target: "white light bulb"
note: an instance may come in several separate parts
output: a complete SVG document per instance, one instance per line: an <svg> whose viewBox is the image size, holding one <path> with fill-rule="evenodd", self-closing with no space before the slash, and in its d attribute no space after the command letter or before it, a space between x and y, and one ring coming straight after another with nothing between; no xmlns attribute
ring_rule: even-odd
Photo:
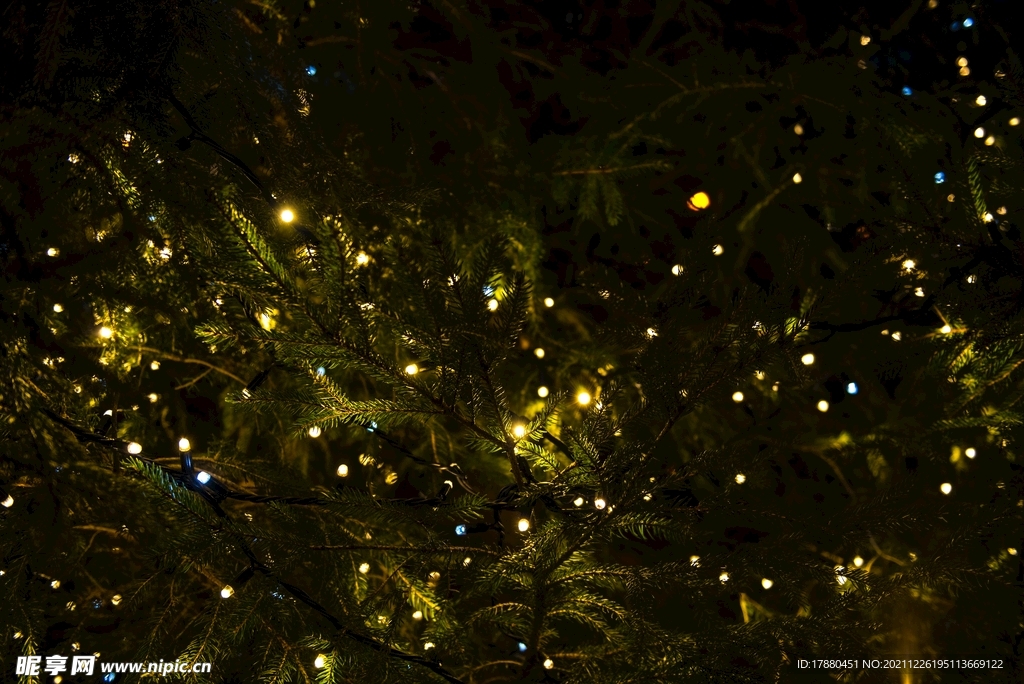
<svg viewBox="0 0 1024 684"><path fill-rule="evenodd" d="M543 300L545 306L549 308L553 307L555 303L554 299L550 297L548 297Z"/></svg>
<svg viewBox="0 0 1024 684"><path fill-rule="evenodd" d="M496 311L499 305L498 301L495 299L490 299L487 303L487 307L491 312Z"/></svg>
<svg viewBox="0 0 1024 684"><path fill-rule="evenodd" d="M368 573L370 569L370 565L365 562L360 565L358 569L361 574L366 574Z"/></svg>
<svg viewBox="0 0 1024 684"><path fill-rule="evenodd" d="M827 412L829 408L829 402L825 400L820 400L817 404L817 409L821 412Z"/></svg>
<svg viewBox="0 0 1024 684"><path fill-rule="evenodd" d="M732 396L732 400L737 403L743 402L744 398L744 394L740 391L735 391Z"/></svg>
<svg viewBox="0 0 1024 684"><path fill-rule="evenodd" d="M419 368L417 364L411 363L405 367L405 373L409 375L414 375L419 372Z"/></svg>
<svg viewBox="0 0 1024 684"><path fill-rule="evenodd" d="M326 664L326 655L320 654L315 657L314 663L314 667L318 669L324 668Z"/></svg>
<svg viewBox="0 0 1024 684"><path fill-rule="evenodd" d="M526 430L522 424L514 426L512 431L514 436L518 438L522 438L525 434Z"/></svg>
<svg viewBox="0 0 1024 684"><path fill-rule="evenodd" d="M3 507L8 508L12 507L14 503L14 498L8 494L0 503Z"/></svg>
<svg viewBox="0 0 1024 684"><path fill-rule="evenodd" d="M581 507L585 502L584 498L582 497L577 497L573 502L576 507Z"/></svg>
<svg viewBox="0 0 1024 684"><path fill-rule="evenodd" d="M545 386L541 386L537 389L537 393L540 398L546 398L549 394L549 389Z"/></svg>
<svg viewBox="0 0 1024 684"><path fill-rule="evenodd" d="M987 104L987 100L985 96L983 95L979 95L976 99L975 101L977 105L981 106L985 106Z"/></svg>
<svg viewBox="0 0 1024 684"><path fill-rule="evenodd" d="M949 334L953 331L950 325L946 324L939 330L943 333L945 334Z"/></svg>
<svg viewBox="0 0 1024 684"><path fill-rule="evenodd" d="M719 256L724 253L724 247L720 244L715 244L712 249L713 255Z"/></svg>
<svg viewBox="0 0 1024 684"><path fill-rule="evenodd" d="M345 464L340 464L337 469L338 476L342 477L346 477L349 473L349 467Z"/></svg>
<svg viewBox="0 0 1024 684"><path fill-rule="evenodd" d="M534 351L535 356L539 359L543 359L545 356L545 350L542 348L537 347Z"/></svg>
<svg viewBox="0 0 1024 684"><path fill-rule="evenodd" d="M577 394L576 401L581 405L586 405L590 403L591 399L591 395L586 391L582 391Z"/></svg>
<svg viewBox="0 0 1024 684"><path fill-rule="evenodd" d="M794 184L798 184L802 182L802 175L799 173L795 173L792 178L792 180Z"/></svg>
<svg viewBox="0 0 1024 684"><path fill-rule="evenodd" d="M766 590L770 589L773 585L773 581L767 578L763 578L761 581L762 587Z"/></svg>
<svg viewBox="0 0 1024 684"><path fill-rule="evenodd" d="M517 527L520 532L527 532L530 528L530 523L529 519L525 518L521 518L517 523Z"/></svg>
<svg viewBox="0 0 1024 684"><path fill-rule="evenodd" d="M57 303L53 305L53 311L57 313L61 313L63 311L63 307L61 304Z"/></svg>
<svg viewBox="0 0 1024 684"><path fill-rule="evenodd" d="M735 476L735 481L737 484L741 484L745 483L746 479L747 479L745 475L741 473Z"/></svg>
<svg viewBox="0 0 1024 684"><path fill-rule="evenodd" d="M700 560L699 556L695 555L691 555L689 559L690 563L692 567L699 567L700 565Z"/></svg>
<svg viewBox="0 0 1024 684"><path fill-rule="evenodd" d="M99 336L104 339L109 339L112 337L113 333L112 329L106 326L104 326L99 329Z"/></svg>
<svg viewBox="0 0 1024 684"><path fill-rule="evenodd" d="M435 644L432 642L427 641L424 645L424 650L429 650L434 648Z"/></svg>
<svg viewBox="0 0 1024 684"><path fill-rule="evenodd" d="M362 266L368 264L371 258L364 252L359 252L356 256L356 261L357 265Z"/></svg>
<svg viewBox="0 0 1024 684"><path fill-rule="evenodd" d="M805 365L812 365L815 361L815 357L813 353L806 353L801 358L801 362Z"/></svg>
<svg viewBox="0 0 1024 684"><path fill-rule="evenodd" d="M551 669L554 667L554 663L552 659L548 658L546 659L545 659L543 663L543 667L546 669Z"/></svg>
<svg viewBox="0 0 1024 684"><path fill-rule="evenodd" d="M220 594L223 599L227 599L233 596L235 590L229 585L225 585L221 590Z"/></svg>
<svg viewBox="0 0 1024 684"><path fill-rule="evenodd" d="M602 498L596 498L594 501L594 505L597 510L602 510L606 508L607 502Z"/></svg>
<svg viewBox="0 0 1024 684"><path fill-rule="evenodd" d="M864 563L864 559L860 556L856 556L855 558L854 556L853 562L854 566L858 568L862 567Z"/></svg>
<svg viewBox="0 0 1024 684"><path fill-rule="evenodd" d="M322 433L322 429L318 426L313 426L308 429L308 435L312 438L318 438Z"/></svg>
<svg viewBox="0 0 1024 684"><path fill-rule="evenodd" d="M952 486L950 482L940 484L940 491L945 495L949 495L952 491Z"/></svg>
<svg viewBox="0 0 1024 684"><path fill-rule="evenodd" d="M965 450L965 454L967 457L972 459L976 457L977 454L976 449L972 448L968 448Z"/></svg>
<svg viewBox="0 0 1024 684"><path fill-rule="evenodd" d="M159 397L158 395L154 393L149 393L151 394L147 395L148 400L152 403L156 403L158 401Z"/></svg>
<svg viewBox="0 0 1024 684"><path fill-rule="evenodd" d="M417 610L412 613L412 618L415 620L420 620L423 618L423 614L421 610Z"/></svg>
<svg viewBox="0 0 1024 684"><path fill-rule="evenodd" d="M295 217L294 213L291 209L285 208L280 212L279 216L281 221L285 223L289 223L293 221Z"/></svg>
<svg viewBox="0 0 1024 684"><path fill-rule="evenodd" d="M59 255L59 250L56 248L52 248L52 247L47 250L47 255L51 257L55 257Z"/></svg>
<svg viewBox="0 0 1024 684"><path fill-rule="evenodd" d="M671 271L674 276L680 276L684 272L684 268L681 264L677 264L672 266Z"/></svg>
<svg viewBox="0 0 1024 684"><path fill-rule="evenodd" d="M199 471L196 476L197 481L201 484L206 484L210 481L212 476L206 471Z"/></svg>
<svg viewBox="0 0 1024 684"><path fill-rule="evenodd" d="M142 445L136 442L132 442L127 445L127 451L129 454L136 455L142 452Z"/></svg>
<svg viewBox="0 0 1024 684"><path fill-rule="evenodd" d="M903 269L909 271L913 270L916 266L916 262L911 259L906 259L902 264Z"/></svg>
<svg viewBox="0 0 1024 684"><path fill-rule="evenodd" d="M719 578L720 582L724 584L725 583L729 581L730 577L728 573L726 572L722 572L719 576Z"/></svg>
<svg viewBox="0 0 1024 684"><path fill-rule="evenodd" d="M979 139L985 137L985 129L982 127L977 127L974 132L974 136Z"/></svg>
<svg viewBox="0 0 1024 684"><path fill-rule="evenodd" d="M181 437L178 443L178 449L182 452L186 452L190 451L191 447L190 441L186 437Z"/></svg>

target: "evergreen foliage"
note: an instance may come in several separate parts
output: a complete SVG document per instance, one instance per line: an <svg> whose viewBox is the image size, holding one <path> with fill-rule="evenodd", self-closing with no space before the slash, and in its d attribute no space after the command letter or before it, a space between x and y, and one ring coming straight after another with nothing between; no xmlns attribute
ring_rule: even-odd
<svg viewBox="0 0 1024 684"><path fill-rule="evenodd" d="M1024 477L1021 470L1024 248L1019 231L1024 73L1010 37L1006 3L869 5L855 11L812 3L742 8L723 3L375 3L53 3L6 8L2 67L0 436L0 571L0 663L7 681L18 656L101 652L101 660L212 662L213 673L174 675L189 682L820 682L794 665L799 658L970 657L1000 660L1003 670L903 671L903 682L1019 679L1024 640Z"/></svg>

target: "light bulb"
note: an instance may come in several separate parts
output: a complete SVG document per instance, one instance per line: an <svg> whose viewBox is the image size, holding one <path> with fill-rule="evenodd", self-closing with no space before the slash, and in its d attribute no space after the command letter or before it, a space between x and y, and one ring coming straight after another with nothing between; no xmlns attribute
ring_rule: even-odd
<svg viewBox="0 0 1024 684"><path fill-rule="evenodd" d="M455 527L455 533L459 536L465 536L467 533L467 528L465 524L460 524Z"/></svg>
<svg viewBox="0 0 1024 684"><path fill-rule="evenodd" d="M151 394L147 395L148 400L152 403L156 403L158 401L159 397L158 395L154 393L149 393Z"/></svg>
<svg viewBox="0 0 1024 684"><path fill-rule="evenodd" d="M968 66L964 66L960 68L959 73L962 76L967 76L970 74L970 70Z"/></svg>
<svg viewBox="0 0 1024 684"><path fill-rule="evenodd" d="M432 642L427 641L424 645L424 650L429 650L434 648L435 644Z"/></svg>
<svg viewBox="0 0 1024 684"><path fill-rule="evenodd" d="M817 409L821 412L827 412L829 408L829 402L825 400L820 400L817 404Z"/></svg>
<svg viewBox="0 0 1024 684"><path fill-rule="evenodd" d="M466 568L467 567L471 564L472 560L472 558L468 556L463 559L463 564Z"/></svg>
<svg viewBox="0 0 1024 684"><path fill-rule="evenodd" d="M860 556L856 556L855 558L854 556L853 562L854 566L858 568L862 567L864 563L864 559Z"/></svg>
<svg viewBox="0 0 1024 684"><path fill-rule="evenodd" d="M294 220L295 216L294 212L290 209L286 208L280 212L279 216L281 221L285 223L290 223Z"/></svg>
<svg viewBox="0 0 1024 684"><path fill-rule="evenodd" d="M160 362L155 360L151 362L150 366L151 370L158 370L160 367Z"/></svg>
<svg viewBox="0 0 1024 684"><path fill-rule="evenodd" d="M680 276L684 272L684 268L681 264L677 264L672 266L671 271L674 276Z"/></svg>
<svg viewBox="0 0 1024 684"><path fill-rule="evenodd" d="M726 572L722 572L719 576L719 581L724 584L725 583L729 581L730 577L728 573Z"/></svg>
<svg viewBox="0 0 1024 684"><path fill-rule="evenodd" d="M512 431L514 436L518 438L522 438L525 434L526 430L522 424L514 426Z"/></svg>
<svg viewBox="0 0 1024 684"><path fill-rule="evenodd" d="M111 597L111 604L115 606L119 605L120 604L122 600L122 596L120 594L116 594Z"/></svg>
<svg viewBox="0 0 1024 684"><path fill-rule="evenodd" d="M206 471L199 471L196 476L197 481L201 484L206 484L210 481L212 476Z"/></svg>
<svg viewBox="0 0 1024 684"><path fill-rule="evenodd" d="M915 296L920 297L925 297L925 292L923 288L922 287L919 287L915 288Z"/></svg>
<svg viewBox="0 0 1024 684"><path fill-rule="evenodd" d="M136 455L142 452L142 447L140 443L134 442L130 442L127 446L127 451L129 454Z"/></svg>
<svg viewBox="0 0 1024 684"><path fill-rule="evenodd" d="M104 326L99 329L99 336L104 339L109 339L113 336L113 331L108 326Z"/></svg>
<svg viewBox="0 0 1024 684"><path fill-rule="evenodd" d="M487 303L487 307L491 312L496 311L499 305L498 301L495 299L490 299Z"/></svg>
<svg viewBox="0 0 1024 684"><path fill-rule="evenodd" d="M528 649L527 644L523 642L519 642L518 645L518 649L520 652L524 652Z"/></svg>
<svg viewBox="0 0 1024 684"><path fill-rule="evenodd" d="M361 574L366 574L368 573L370 569L370 565L365 562L361 564L360 565L358 569Z"/></svg>
<svg viewBox="0 0 1024 684"><path fill-rule="evenodd" d="M692 567L700 567L700 557L696 555L691 555L689 559L690 563Z"/></svg>
<svg viewBox="0 0 1024 684"><path fill-rule="evenodd" d="M794 125L793 130L794 133L799 136L803 135L804 131L804 130L801 124L798 123Z"/></svg>
<svg viewBox="0 0 1024 684"><path fill-rule="evenodd" d="M586 391L582 391L577 394L576 399L579 404L584 406L590 403L591 399L591 395Z"/></svg>
<svg viewBox="0 0 1024 684"><path fill-rule="evenodd" d="M412 618L415 620L419 620L423 618L423 614L421 610L417 610L412 613Z"/></svg>
<svg viewBox="0 0 1024 684"><path fill-rule="evenodd" d="M813 353L806 353L801 358L801 362L805 365L812 365L815 361L815 357Z"/></svg>
<svg viewBox="0 0 1024 684"><path fill-rule="evenodd" d="M530 528L530 523L529 519L525 518L521 518L517 523L517 527L520 532L527 532Z"/></svg>
<svg viewBox="0 0 1024 684"><path fill-rule="evenodd" d="M657 330L653 327L646 330L646 334L648 338L653 338L658 336Z"/></svg>
<svg viewBox="0 0 1024 684"><path fill-rule="evenodd" d="M314 663L314 667L318 669L324 668L326 664L326 655L320 654L315 657Z"/></svg>
<svg viewBox="0 0 1024 684"><path fill-rule="evenodd" d="M182 452L186 452L190 451L191 447L190 441L187 438L183 437L178 441L178 449Z"/></svg>
<svg viewBox="0 0 1024 684"><path fill-rule="evenodd" d="M61 304L57 303L53 305L53 311L57 313L61 313L63 311L63 307Z"/></svg>
<svg viewBox="0 0 1024 684"><path fill-rule="evenodd" d="M1020 119L1017 117L1012 117L1009 121L1009 125L1012 126L1016 126L1020 124Z"/></svg>
<svg viewBox="0 0 1024 684"><path fill-rule="evenodd" d="M371 258L364 252L359 252L356 256L356 264L362 266L368 264Z"/></svg>
<svg viewBox="0 0 1024 684"><path fill-rule="evenodd" d="M761 583L762 587L766 590L770 589L773 585L773 581L767 578L762 578Z"/></svg>
<svg viewBox="0 0 1024 684"><path fill-rule="evenodd" d="M995 137L990 135L985 139L984 143L986 146L990 146L994 145L996 141Z"/></svg>
<svg viewBox="0 0 1024 684"><path fill-rule="evenodd" d="M965 454L968 458L972 459L975 458L977 454L976 449L972 448L968 448L965 450Z"/></svg>
<svg viewBox="0 0 1024 684"><path fill-rule="evenodd" d="M977 127L974 132L974 136L979 139L985 137L985 129L982 127Z"/></svg>
<svg viewBox="0 0 1024 684"><path fill-rule="evenodd" d="M555 303L554 299L550 297L548 297L543 300L544 305L549 308L553 307Z"/></svg>
<svg viewBox="0 0 1024 684"><path fill-rule="evenodd" d="M551 669L554 667L554 663L552 659L548 658L546 659L545 659L543 663L543 667L546 669Z"/></svg>
<svg viewBox="0 0 1024 684"><path fill-rule="evenodd" d="M318 438L322 433L322 429L318 426L313 426L308 429L308 435L312 438Z"/></svg>
<svg viewBox="0 0 1024 684"><path fill-rule="evenodd" d="M534 350L534 352L535 356L539 359L543 359L545 356L545 350L539 347Z"/></svg>
<svg viewBox="0 0 1024 684"><path fill-rule="evenodd" d="M1018 553L1017 549L1012 547L1007 549L1008 554L1012 556L1016 556Z"/></svg>
<svg viewBox="0 0 1024 684"><path fill-rule="evenodd" d="M705 209L710 206L710 198L708 194L702 191L699 191L690 197L687 203L688 208L694 211L699 211Z"/></svg>
<svg viewBox="0 0 1024 684"><path fill-rule="evenodd" d="M715 244L712 249L712 251L715 256L721 256L724 252L724 247L720 244Z"/></svg>
<svg viewBox="0 0 1024 684"><path fill-rule="evenodd" d="M951 494L952 489L952 484L947 482L940 485L940 491L945 495Z"/></svg>
<svg viewBox="0 0 1024 684"><path fill-rule="evenodd" d="M8 508L12 507L14 503L14 498L8 494L0 503L3 507Z"/></svg>
<svg viewBox="0 0 1024 684"><path fill-rule="evenodd" d="M902 264L903 269L907 271L912 271L916 266L916 262L911 259L906 259Z"/></svg>
<svg viewBox="0 0 1024 684"><path fill-rule="evenodd" d="M862 35L860 38L860 43L863 47L864 46L868 45L871 41L871 37L867 35Z"/></svg>
<svg viewBox="0 0 1024 684"><path fill-rule="evenodd" d="M537 389L537 393L540 398L546 398L549 394L549 389L545 386L541 386Z"/></svg>
<svg viewBox="0 0 1024 684"><path fill-rule="evenodd" d="M979 95L976 99L975 101L977 105L981 106L985 106L987 104L987 100L985 96L983 95Z"/></svg>
<svg viewBox="0 0 1024 684"><path fill-rule="evenodd" d="M419 372L419 368L417 364L411 363L405 367L405 373L409 375L414 375Z"/></svg>
<svg viewBox="0 0 1024 684"><path fill-rule="evenodd" d="M577 497L573 502L576 507L581 507L585 502L584 498L582 497Z"/></svg>
<svg viewBox="0 0 1024 684"><path fill-rule="evenodd" d="M594 505L597 510L604 510L607 504L603 498L596 498L594 501Z"/></svg>
<svg viewBox="0 0 1024 684"><path fill-rule="evenodd" d="M741 473L735 476L735 481L737 484L741 484L745 483L746 479L747 479L745 475Z"/></svg>
<svg viewBox="0 0 1024 684"><path fill-rule="evenodd" d="M221 590L220 594L223 599L227 599L233 596L235 590L229 585L225 585Z"/></svg>
<svg viewBox="0 0 1024 684"><path fill-rule="evenodd" d="M766 374L761 370L756 370L754 374L757 379L760 380L764 380L766 376Z"/></svg>
<svg viewBox="0 0 1024 684"><path fill-rule="evenodd" d="M968 59L962 56L957 59L956 65L961 67L966 66L969 64Z"/></svg>
<svg viewBox="0 0 1024 684"><path fill-rule="evenodd" d="M743 402L744 398L744 394L740 391L735 391L732 396L732 400L737 403Z"/></svg>
<svg viewBox="0 0 1024 684"><path fill-rule="evenodd" d="M337 469L337 473L339 477L346 477L349 473L349 467L345 464L340 464Z"/></svg>
<svg viewBox="0 0 1024 684"><path fill-rule="evenodd" d="M55 257L59 255L59 250L56 248L52 248L52 247L48 249L47 250L47 255L51 257Z"/></svg>
<svg viewBox="0 0 1024 684"><path fill-rule="evenodd" d="M792 180L794 184L798 184L802 182L802 175L799 173L795 173L792 178Z"/></svg>
<svg viewBox="0 0 1024 684"><path fill-rule="evenodd" d="M846 389L847 393L851 395L856 395L859 391L859 387L855 382L851 382L847 384Z"/></svg>
<svg viewBox="0 0 1024 684"><path fill-rule="evenodd" d="M946 324L939 330L943 333L946 334L950 334L952 331L951 325Z"/></svg>

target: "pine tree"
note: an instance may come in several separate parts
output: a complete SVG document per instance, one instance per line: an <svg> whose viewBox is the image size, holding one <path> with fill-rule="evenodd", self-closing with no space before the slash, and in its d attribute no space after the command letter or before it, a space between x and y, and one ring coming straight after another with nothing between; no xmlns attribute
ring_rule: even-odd
<svg viewBox="0 0 1024 684"><path fill-rule="evenodd" d="M1022 353L1021 135L1024 78L1004 4L867 6L854 11L799 2L772 12L707 3L569 7L499 3L195 4L168 1L135 5L53 3L5 9L0 256L3 260L0 500L0 654L5 680L53 681L15 672L18 656L99 653L99 661L211 663L212 671L171 675L192 682L701 682L822 681L798 660L884 657L989 659L1002 666L849 671L847 681L985 681L1020 678L1024 630L1024 488L1018 452Z"/></svg>

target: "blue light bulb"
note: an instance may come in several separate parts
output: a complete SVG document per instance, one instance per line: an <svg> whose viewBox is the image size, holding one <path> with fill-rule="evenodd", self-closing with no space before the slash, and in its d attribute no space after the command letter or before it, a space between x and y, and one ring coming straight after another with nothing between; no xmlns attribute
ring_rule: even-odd
<svg viewBox="0 0 1024 684"><path fill-rule="evenodd" d="M854 382L849 382L846 388L848 394L852 395L856 395L859 390L858 385Z"/></svg>
<svg viewBox="0 0 1024 684"><path fill-rule="evenodd" d="M963 26L966 28L973 26L973 19L968 17L963 22Z"/></svg>
<svg viewBox="0 0 1024 684"><path fill-rule="evenodd" d="M318 367L316 372L317 376L324 376L326 371L325 372L325 367L321 366L322 367Z"/></svg>
<svg viewBox="0 0 1024 684"><path fill-rule="evenodd" d="M460 536L465 536L467 533L467 528L465 524L458 524L455 529L456 534Z"/></svg>
<svg viewBox="0 0 1024 684"><path fill-rule="evenodd" d="M951 26L951 30L955 31L959 30L960 26L960 22L953 22Z"/></svg>
<svg viewBox="0 0 1024 684"><path fill-rule="evenodd" d="M370 426L366 429L370 432L372 432L376 430L378 426L376 422L371 422Z"/></svg>
<svg viewBox="0 0 1024 684"><path fill-rule="evenodd" d="M308 75L312 76L316 75L317 71L316 67L312 65L311 65L307 67L306 72Z"/></svg>
<svg viewBox="0 0 1024 684"><path fill-rule="evenodd" d="M934 179L936 184L942 184L945 180L945 173L940 171L934 174Z"/></svg>
<svg viewBox="0 0 1024 684"><path fill-rule="evenodd" d="M483 293L484 295L489 297L490 296L494 293L494 288L490 286L484 286L483 289Z"/></svg>
<svg viewBox="0 0 1024 684"><path fill-rule="evenodd" d="M115 673L111 672L106 674L103 678L105 682L112 682L114 681L116 676Z"/></svg>
<svg viewBox="0 0 1024 684"><path fill-rule="evenodd" d="M912 92L911 88L908 86L904 86L902 89L902 94L905 96L909 96L913 93Z"/></svg>

